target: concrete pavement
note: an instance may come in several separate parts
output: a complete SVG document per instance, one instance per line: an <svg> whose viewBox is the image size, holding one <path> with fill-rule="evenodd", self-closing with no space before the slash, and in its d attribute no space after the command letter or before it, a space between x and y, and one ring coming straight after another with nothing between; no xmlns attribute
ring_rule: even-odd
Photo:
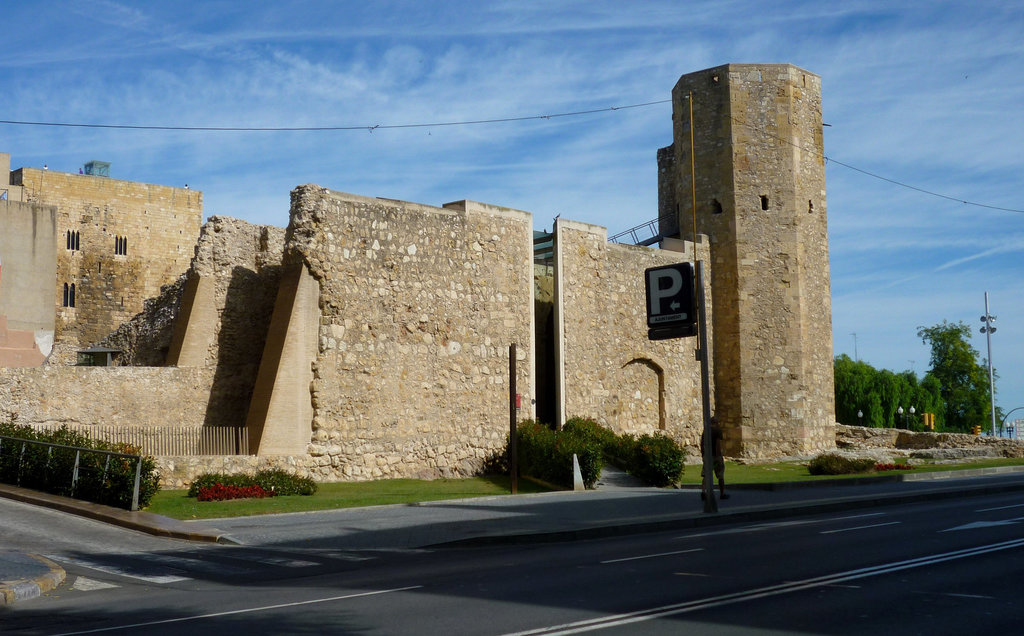
<svg viewBox="0 0 1024 636"><path fill-rule="evenodd" d="M357 549L391 549L446 545L471 545L578 540L645 532L760 521L842 510L1024 490L1024 466L940 473L923 473L822 481L730 486L730 499L719 502L719 513L704 513L697 489L668 490L645 487L614 471L604 473L595 490L481 498L230 519L184 522L145 512L130 512L0 484L0 496L83 516L152 535L189 541ZM40 595L62 583L65 574L60 567L40 556L15 552L0 552L0 599L6 604Z"/></svg>

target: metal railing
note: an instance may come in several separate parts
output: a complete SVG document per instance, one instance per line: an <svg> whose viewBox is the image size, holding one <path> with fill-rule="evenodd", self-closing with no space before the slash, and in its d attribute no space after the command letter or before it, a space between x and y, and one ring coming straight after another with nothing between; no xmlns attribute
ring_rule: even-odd
<svg viewBox="0 0 1024 636"><path fill-rule="evenodd" d="M543 234L535 233L533 241L534 249L534 263L549 266L553 264L554 251L554 234Z"/></svg>
<svg viewBox="0 0 1024 636"><path fill-rule="evenodd" d="M143 454L157 456L238 455L249 455L249 436L246 427L224 426L191 426L155 427L120 425L62 425L70 430L79 433L85 434L92 438L114 443L123 443L139 448ZM54 425L33 425L34 430L45 431L55 431L61 427Z"/></svg>
<svg viewBox="0 0 1024 636"><path fill-rule="evenodd" d="M53 449L62 449L75 452L74 461L72 470L69 496L74 498L76 488L78 484L83 454L105 456L104 472L100 482L106 482L110 467L110 458L122 458L135 461L135 470L132 500L130 510L135 511L139 510L139 497L143 456L123 453L63 445L47 442L4 436L0 436L0 461L6 452L16 453L18 457L16 469L16 485L21 487L24 475L26 449L30 446L39 446L47 448L47 458L43 468L47 481L50 476L49 472L53 458Z"/></svg>
<svg viewBox="0 0 1024 636"><path fill-rule="evenodd" d="M676 219L674 214L668 214L640 224L608 238L608 242L613 243L627 243L637 245L649 246L661 241L665 236L661 229L663 225L669 224Z"/></svg>

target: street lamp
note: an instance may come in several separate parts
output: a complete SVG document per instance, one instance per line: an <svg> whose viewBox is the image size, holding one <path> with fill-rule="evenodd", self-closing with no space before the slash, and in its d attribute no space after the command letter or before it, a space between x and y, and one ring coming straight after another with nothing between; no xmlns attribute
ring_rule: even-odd
<svg viewBox="0 0 1024 636"><path fill-rule="evenodd" d="M909 409L910 422L913 423L916 410L914 406L911 406Z"/></svg>
<svg viewBox="0 0 1024 636"><path fill-rule="evenodd" d="M988 352L988 368L990 384L990 408L991 414L992 436L996 436L995 406L994 403L994 388L993 369L991 349L991 334L995 332L997 328L992 325L996 318L989 313L988 291L984 292L985 306L985 313L980 319L985 325L979 330L986 335Z"/></svg>
<svg viewBox="0 0 1024 636"><path fill-rule="evenodd" d="M903 421L903 427L905 430L906 426L906 421L904 417L903 419L904 411L902 405L898 406L897 412Z"/></svg>
<svg viewBox="0 0 1024 636"><path fill-rule="evenodd" d="M859 409L857 413L858 421L858 425L862 426L863 411Z"/></svg>

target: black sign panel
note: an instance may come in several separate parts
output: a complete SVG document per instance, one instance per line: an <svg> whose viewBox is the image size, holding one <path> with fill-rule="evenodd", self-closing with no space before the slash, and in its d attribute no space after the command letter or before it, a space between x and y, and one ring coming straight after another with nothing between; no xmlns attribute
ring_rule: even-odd
<svg viewBox="0 0 1024 636"><path fill-rule="evenodd" d="M688 262L646 269L645 280L647 311L647 322L649 329L649 339L656 340L683 337L696 335L696 310L693 265Z"/></svg>

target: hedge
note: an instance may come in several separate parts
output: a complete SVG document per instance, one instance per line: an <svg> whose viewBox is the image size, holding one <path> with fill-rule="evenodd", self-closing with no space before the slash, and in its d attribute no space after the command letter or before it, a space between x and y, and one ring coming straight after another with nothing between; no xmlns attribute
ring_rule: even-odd
<svg viewBox="0 0 1024 636"><path fill-rule="evenodd" d="M835 453L824 453L813 458L807 466L811 475L836 475L862 473L875 469L875 461L869 458L857 459L851 459Z"/></svg>
<svg viewBox="0 0 1024 636"><path fill-rule="evenodd" d="M599 477L606 459L619 466L628 473L654 486L662 487L677 484L683 474L685 450L671 438L661 434L636 436L630 435L618 435L589 418L575 417L568 420L560 432L531 420L524 421L518 425L519 463L521 473L570 488L573 482L572 455L577 454L585 487L592 488Z"/></svg>
<svg viewBox="0 0 1024 636"><path fill-rule="evenodd" d="M317 484L310 478L297 476L280 469L266 469L258 471L255 475L241 474L207 473L198 476L193 482L186 496L197 497L201 490L217 486L237 488L249 488L256 486L277 496L296 495L313 495L317 490Z"/></svg>
<svg viewBox="0 0 1024 636"><path fill-rule="evenodd" d="M0 439L0 482L96 503L129 509L132 503L137 461L132 459L84 452L79 455L78 479L72 490L76 448L107 451L131 455L141 455L140 449L127 444L95 440L84 434L73 431L64 426L54 431L37 431L31 427L12 423L0 423L0 435L25 440L51 443L75 448L55 448L31 444L24 445ZM138 503L140 508L145 508L159 488L159 475L152 457L143 455Z"/></svg>

